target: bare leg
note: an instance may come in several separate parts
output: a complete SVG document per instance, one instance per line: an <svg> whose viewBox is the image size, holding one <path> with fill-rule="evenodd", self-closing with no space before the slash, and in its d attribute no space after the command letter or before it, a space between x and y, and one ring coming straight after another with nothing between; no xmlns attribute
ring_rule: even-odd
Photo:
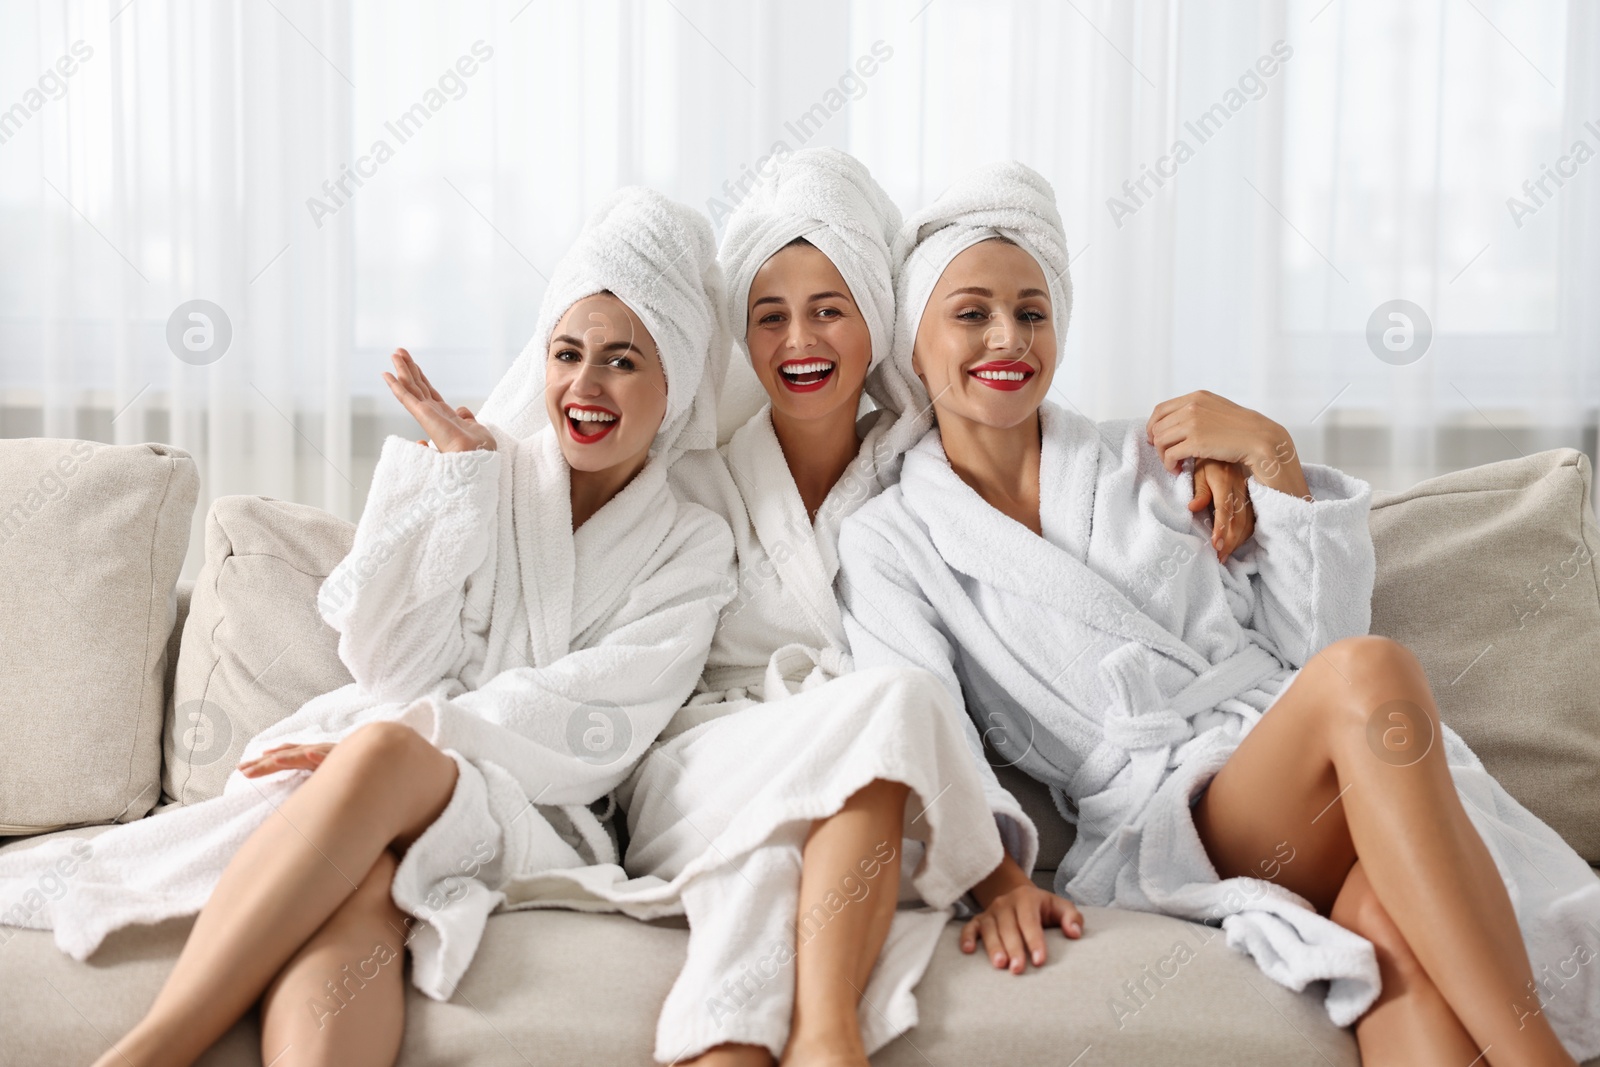
<svg viewBox="0 0 1600 1067"><path fill-rule="evenodd" d="M1336 642L1308 663L1214 779L1194 811L1196 826L1220 876L1268 877L1305 897L1328 915L1357 858L1371 890L1443 998L1493 1067L1529 1064L1574 1066L1543 1015L1529 1015L1523 1008L1533 973L1508 896L1493 860L1458 798L1443 753L1437 711L1420 665L1404 647L1383 638L1365 637ZM1376 713L1387 727L1391 710L1409 710L1409 725L1396 719L1381 748L1369 739L1369 722Z"/></svg>
<svg viewBox="0 0 1600 1067"><path fill-rule="evenodd" d="M1372 890L1359 860L1350 872L1333 905L1330 918L1374 943L1383 987L1376 1003L1359 1019L1355 1027L1363 1067L1461 1067L1476 1059L1481 1052L1422 966Z"/></svg>
<svg viewBox="0 0 1600 1067"><path fill-rule="evenodd" d="M306 943L272 982L262 999L262 1061L277 1067L390 1067L398 1057L403 1033L405 998L403 971L408 916L393 903L390 886L399 861L392 851L384 851L357 889Z"/></svg>
<svg viewBox="0 0 1600 1067"><path fill-rule="evenodd" d="M855 793L836 814L815 824L806 842L798 902L795 1007L790 1039L781 1063L798 1067L867 1067L868 1060L860 1038L859 1003L891 926L898 898L903 821L909 786L879 778ZM855 883L865 884L865 891L837 913L830 913L823 901L830 894L841 895Z"/></svg>
<svg viewBox="0 0 1600 1067"><path fill-rule="evenodd" d="M865 1066L868 1061L860 1040L858 1004L892 923L899 890L900 847L908 786L879 778L852 795L838 813L815 822L805 844L797 913L795 1006L790 1038L782 1063L799 1067ZM762 1046L731 1043L717 1046L686 1063L695 1067L772 1067L772 1055ZM867 887L864 893L835 915L822 903L829 892L844 896L847 878Z"/></svg>
<svg viewBox="0 0 1600 1067"><path fill-rule="evenodd" d="M392 842L412 840L436 819L452 796L457 771L453 761L404 724L377 723L361 728L335 747L322 764L243 845L229 864L196 923L174 969L145 1018L97 1062L96 1067L184 1067L194 1061L258 1000L273 978L354 892Z"/></svg>

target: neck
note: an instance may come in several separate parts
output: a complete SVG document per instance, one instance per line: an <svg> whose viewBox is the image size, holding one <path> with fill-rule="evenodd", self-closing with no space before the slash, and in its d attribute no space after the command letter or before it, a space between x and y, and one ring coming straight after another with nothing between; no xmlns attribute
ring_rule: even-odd
<svg viewBox="0 0 1600 1067"><path fill-rule="evenodd" d="M578 529L629 483L648 461L648 450L633 459L598 471L570 470L570 496L573 530Z"/></svg>
<svg viewBox="0 0 1600 1067"><path fill-rule="evenodd" d="M828 494L857 454L860 446L855 431L855 422L861 396L858 390L849 403L841 405L821 418L805 420L792 419L774 407L771 412L773 427L788 466L808 514L813 520Z"/></svg>
<svg viewBox="0 0 1600 1067"><path fill-rule="evenodd" d="M958 417L939 416L941 442L952 469L989 504L1039 535L1043 532L1040 517L1040 475L1042 444L1040 415L1036 413L1012 427L997 428Z"/></svg>

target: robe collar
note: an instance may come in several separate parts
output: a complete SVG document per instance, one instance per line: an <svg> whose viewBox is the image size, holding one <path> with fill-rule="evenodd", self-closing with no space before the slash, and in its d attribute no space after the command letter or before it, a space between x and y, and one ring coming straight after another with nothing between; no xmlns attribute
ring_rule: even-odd
<svg viewBox="0 0 1600 1067"><path fill-rule="evenodd" d="M837 571L837 522L825 524L821 532L811 523L772 424L770 403L736 432L726 448L726 460L760 544L813 628L841 645L844 640L843 620L832 587ZM832 489L819 512L819 519L838 506L833 501L849 480L849 471ZM831 545L820 543L828 537L831 524Z"/></svg>
<svg viewBox="0 0 1600 1067"><path fill-rule="evenodd" d="M1046 401L1041 407L1041 527L1045 535L1041 537L991 506L952 470L935 427L907 454L901 476L905 504L926 528L935 547L948 566L987 585L1045 605L1049 610L1069 613L1098 630L1144 644L1199 671L1207 667L1204 658L1133 604L1125 594L1086 563L1101 465L1114 466L1122 461L1090 420Z"/></svg>
<svg viewBox="0 0 1600 1067"><path fill-rule="evenodd" d="M510 453L511 531L518 555L521 589L526 610L533 666L548 667L569 652L573 640L606 614L636 579L669 533L677 517L677 502L667 485L664 465L653 457L628 484L574 532L572 526L570 471L551 426L526 439L501 438L496 444Z"/></svg>

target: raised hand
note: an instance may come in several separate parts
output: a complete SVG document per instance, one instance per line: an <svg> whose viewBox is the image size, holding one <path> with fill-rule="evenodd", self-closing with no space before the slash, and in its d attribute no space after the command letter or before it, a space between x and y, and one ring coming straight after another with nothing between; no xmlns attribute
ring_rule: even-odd
<svg viewBox="0 0 1600 1067"><path fill-rule="evenodd" d="M1284 428L1257 412L1204 390L1158 403L1147 422L1147 440L1156 448L1165 467L1176 474L1185 459L1213 459L1242 465L1263 485L1310 500L1310 493L1292 440Z"/></svg>
<svg viewBox="0 0 1600 1067"><path fill-rule="evenodd" d="M260 777L288 769L299 769L315 771L334 747L333 742L309 745L285 745L270 749L253 760L237 765L244 775L251 778Z"/></svg>
<svg viewBox="0 0 1600 1067"><path fill-rule="evenodd" d="M406 350L401 347L391 356L396 373L384 372L382 376L396 397L416 419L440 452L462 452L477 449L494 450L496 446L492 433L478 422L468 408L448 406Z"/></svg>
<svg viewBox="0 0 1600 1067"><path fill-rule="evenodd" d="M1254 511L1248 492L1248 471L1240 464L1200 458L1194 462L1194 497L1187 506L1191 512L1198 512L1210 505L1213 511L1212 545L1217 554L1219 562L1223 561L1253 534L1255 522Z"/></svg>

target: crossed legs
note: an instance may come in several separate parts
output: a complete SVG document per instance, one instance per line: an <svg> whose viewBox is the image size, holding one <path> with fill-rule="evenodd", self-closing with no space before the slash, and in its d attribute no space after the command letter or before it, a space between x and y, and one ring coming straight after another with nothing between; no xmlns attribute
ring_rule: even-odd
<svg viewBox="0 0 1600 1067"><path fill-rule="evenodd" d="M1492 858L1462 805L1445 762L1437 712L1423 671L1409 650L1382 637L1360 637L1334 643L1307 664L1213 780L1195 809L1195 824L1220 877L1264 876L1304 896L1317 910L1375 942L1384 988L1381 998L1355 1026L1363 1061L1367 1065L1435 1063L1464 1067L1478 1057L1493 1067L1575 1064L1528 997L1533 972L1510 901Z"/></svg>
<svg viewBox="0 0 1600 1067"><path fill-rule="evenodd" d="M402 1017L401 958L384 965L333 1019L308 1006L318 993L331 1011L325 982L345 979L344 965L369 974L376 944L386 941L399 955L402 941L389 891L395 863L390 847L406 847L441 814L454 790L456 763L407 726L376 722L350 734L245 843L227 867L198 919L171 974L145 1017L96 1063L96 1067L191 1064L265 993L263 1057L280 1067L312 1063L389 1064L398 1050Z"/></svg>

